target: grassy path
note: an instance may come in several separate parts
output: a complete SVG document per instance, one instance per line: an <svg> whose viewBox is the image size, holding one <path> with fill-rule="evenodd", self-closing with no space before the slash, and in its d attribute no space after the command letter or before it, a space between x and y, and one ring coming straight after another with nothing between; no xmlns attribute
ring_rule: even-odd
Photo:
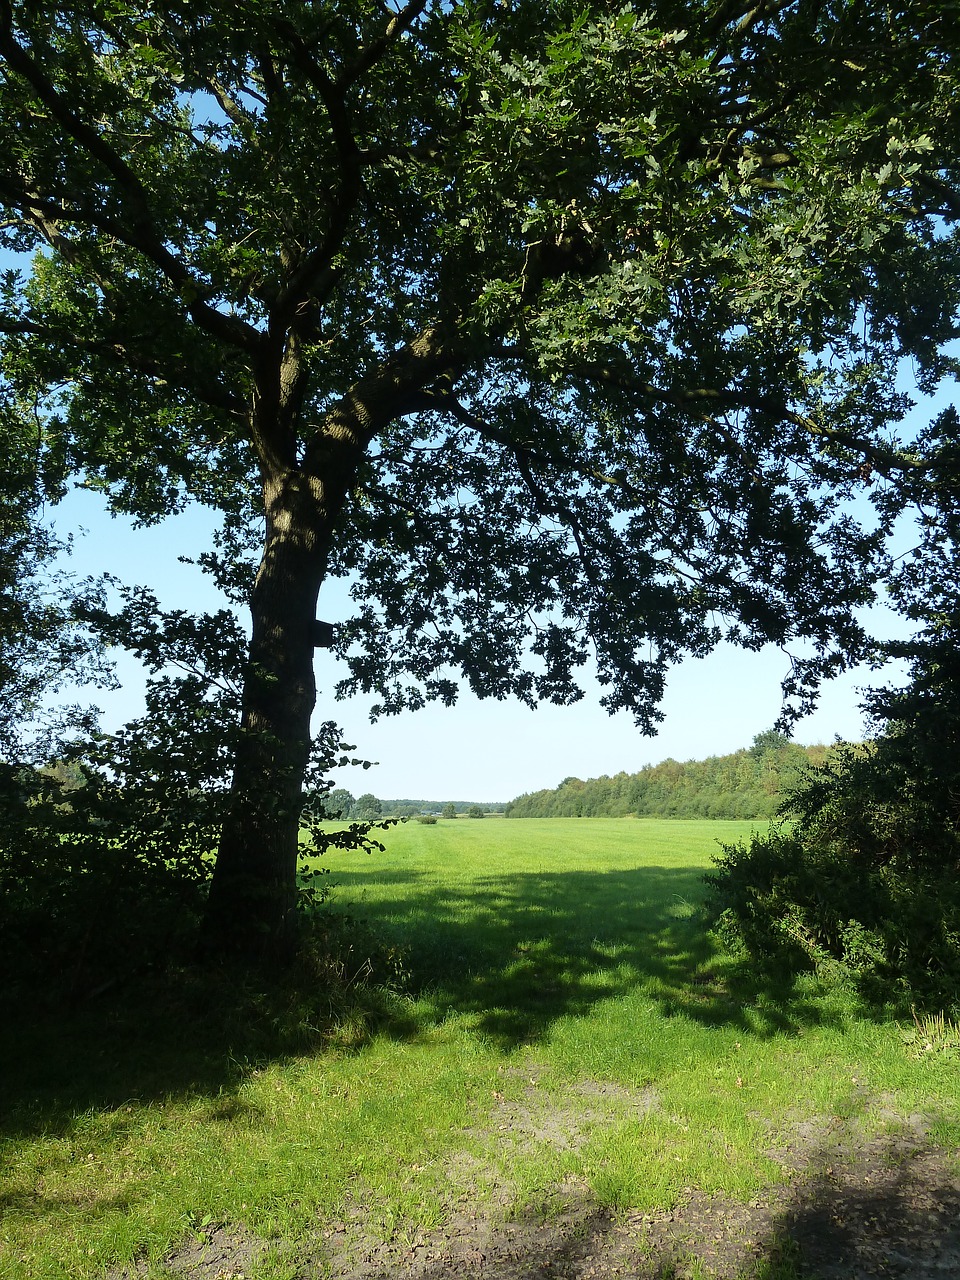
<svg viewBox="0 0 960 1280"><path fill-rule="evenodd" d="M224 1266L196 1274L282 1280L323 1274L324 1240L375 1239L410 1243L441 1228L464 1209L507 1218L532 1208L549 1217L566 1186L606 1213L651 1215L694 1192L744 1203L785 1178L777 1150L830 1117L853 1125L863 1141L919 1115L928 1133L951 1150L960 1145L960 1063L945 1052L918 1057L896 1025L862 1018L843 993L821 991L811 979L786 992L740 974L717 954L696 913L714 841L747 834L750 823L491 819L406 825L389 833L384 856L329 856L334 908L362 917L389 945L404 982L377 1018L348 1015L331 990L338 1026L315 1051L281 1054L212 1016L209 990L185 991L179 1008L151 1011L138 1002L20 1029L19 1046L3 1063L0 1276L16 1280L187 1274L191 1252L223 1246ZM360 945L345 958L343 973L359 987L365 952Z"/></svg>

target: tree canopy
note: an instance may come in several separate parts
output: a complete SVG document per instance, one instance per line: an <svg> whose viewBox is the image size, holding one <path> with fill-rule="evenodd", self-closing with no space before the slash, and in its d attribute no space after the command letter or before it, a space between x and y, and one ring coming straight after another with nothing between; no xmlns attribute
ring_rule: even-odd
<svg viewBox="0 0 960 1280"><path fill-rule="evenodd" d="M577 672L593 657L610 710L626 707L652 731L668 665L728 638L745 645L807 643L785 690L806 706L819 680L867 649L857 613L888 566L883 538L903 508L956 493L957 415L943 414L919 442L896 437L907 402L895 380L904 359L927 390L954 368L945 347L956 334L960 198L955 24L943 4L682 0L654 5L479 0L215 5L90 0L46 6L0 5L0 190L6 247L33 255L31 269L2 279L3 377L22 414L33 414L50 464L104 490L113 506L149 521L196 500L224 512L225 533L200 559L253 616L233 780L209 909L223 932L283 933L292 908L301 793L315 696L313 646L331 640L347 666L340 692L375 691L381 711L455 699L461 677L480 695L569 702L581 696ZM315 622L318 591L329 576L353 575L356 612L330 632ZM850 500L866 496L874 515L855 521Z"/></svg>

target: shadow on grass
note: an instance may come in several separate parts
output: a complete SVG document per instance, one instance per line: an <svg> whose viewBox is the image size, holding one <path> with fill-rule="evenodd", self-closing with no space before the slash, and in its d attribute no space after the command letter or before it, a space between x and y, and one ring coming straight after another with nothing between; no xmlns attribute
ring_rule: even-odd
<svg viewBox="0 0 960 1280"><path fill-rule="evenodd" d="M0 1139L68 1132L85 1111L201 1097L217 1097L223 1115L238 1105L234 1092L250 1072L270 1063L325 1050L355 1051L379 1032L402 1038L415 1036L419 1028L409 1013L409 1002L397 996L391 954L363 924L330 913L331 946L318 948L300 968L272 982L254 973L213 972L189 965L161 974L137 974L104 992L67 1004L44 991L0 994Z"/></svg>
<svg viewBox="0 0 960 1280"><path fill-rule="evenodd" d="M688 1280L693 1276L722 1276L730 1280L880 1280L933 1280L960 1275L960 1196L952 1160L906 1122L900 1129L873 1136L834 1117L822 1132L793 1146L792 1175L747 1202L687 1188L669 1210L625 1215L599 1205L573 1183L555 1187L538 1203L504 1222L474 1214L421 1239L416 1260L405 1246L383 1245L363 1271L368 1280L397 1280L415 1273L419 1280L478 1280L493 1274L504 1280L587 1280L591 1277L631 1276L636 1280ZM329 1274L340 1278L354 1273L349 1265L332 1267Z"/></svg>
<svg viewBox="0 0 960 1280"><path fill-rule="evenodd" d="M840 1277L879 1276L904 1280L927 1280L960 1274L960 1200L955 1173L948 1158L932 1147L905 1148L901 1139L894 1136L867 1144L841 1164L831 1146L813 1155L812 1168L801 1177L791 1196L769 1223L766 1244L771 1253L780 1241L789 1241L806 1276Z"/></svg>
<svg viewBox="0 0 960 1280"><path fill-rule="evenodd" d="M68 1010L45 1004L1 1008L7 1048L0 1055L0 1136L64 1132L85 1109L200 1095L230 1095L251 1070L265 1063L330 1048L358 1051L373 1033L413 1040L423 1029L408 1001L398 997L391 964L402 956L407 990L427 998L431 1018L467 1013L478 1030L505 1051L537 1040L561 1017L585 1015L600 1001L624 996L640 984L667 1016L684 1015L707 1025L733 1025L757 1035L813 1025L825 1016L815 1003L756 975L737 974L719 958L698 909L705 890L699 870L649 867L615 872L542 872L483 877L463 887L443 884L417 870L337 874L340 901L370 882L398 890L393 901L359 907L364 924L346 923L349 940L329 968L270 991L235 979L183 972L162 979L139 979ZM369 972L372 956L382 972Z"/></svg>
<svg viewBox="0 0 960 1280"><path fill-rule="evenodd" d="M414 989L429 996L440 1013L474 1014L475 1025L505 1050L539 1039L559 1017L584 1015L599 1001L623 996L641 984L667 1016L685 1015L708 1026L734 1026L752 1034L773 1034L823 1022L824 1009L789 980L739 969L721 954L707 929L702 904L706 890L700 870L653 866L621 871L541 872L479 878L463 888L441 884L415 870L377 874L378 893L396 886L396 898L360 908L374 925L386 931L408 958ZM337 874L341 896L371 881L362 874Z"/></svg>

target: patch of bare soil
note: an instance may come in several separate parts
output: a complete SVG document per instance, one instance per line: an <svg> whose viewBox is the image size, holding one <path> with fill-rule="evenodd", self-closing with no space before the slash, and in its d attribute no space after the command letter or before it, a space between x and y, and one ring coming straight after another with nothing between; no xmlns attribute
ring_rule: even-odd
<svg viewBox="0 0 960 1280"><path fill-rule="evenodd" d="M296 1280L455 1280L674 1280L703 1275L722 1280L799 1275L818 1280L960 1280L960 1185L955 1158L930 1143L922 1116L899 1116L879 1098L868 1104L888 1130L879 1137L863 1123L830 1117L798 1120L770 1153L784 1167L784 1180L748 1204L690 1189L668 1213L616 1215L592 1202L587 1185L572 1177L559 1185L535 1213L509 1216L510 1189L497 1185L495 1170L482 1157L468 1156L450 1166L451 1208L443 1228L406 1239L381 1240L369 1234L362 1205L323 1232L295 1266ZM544 1094L532 1078L517 1097L499 1096L484 1139L494 1146L505 1142L573 1150L585 1142L592 1127L656 1107L656 1093L586 1082L561 1093ZM196 1234L163 1261L168 1275L199 1280L240 1280L250 1274L262 1244L244 1233L216 1225ZM135 1280L146 1271L137 1268L114 1273L110 1280Z"/></svg>
<svg viewBox="0 0 960 1280"><path fill-rule="evenodd" d="M617 1216L592 1202L587 1187L572 1178L557 1188L547 1211L511 1218L482 1211L463 1194L442 1229L400 1242L363 1237L348 1223L328 1230L312 1258L302 1260L297 1280L573 1280L676 1280L701 1274L724 1280L786 1274L833 1280L960 1280L960 1187L955 1160L929 1143L921 1116L900 1117L876 1103L889 1131L880 1137L837 1117L796 1123L785 1145L770 1153L784 1165L785 1181L747 1204L690 1190L670 1212ZM655 1095L589 1084L549 1102L529 1090L521 1101L503 1101L494 1117L494 1131L522 1144L547 1142L565 1149L579 1145L592 1124L618 1112L657 1105Z"/></svg>
<svg viewBox="0 0 960 1280"><path fill-rule="evenodd" d="M192 1280L244 1280L252 1273L256 1258L265 1247L262 1241L238 1228L221 1225L212 1225L193 1233L163 1260L163 1269L171 1277L188 1277ZM129 1267L109 1272L109 1280L135 1280L148 1274L148 1263L141 1261Z"/></svg>
<svg viewBox="0 0 960 1280"><path fill-rule="evenodd" d="M527 1149L544 1144L559 1149L577 1149L585 1142L592 1127L603 1122L643 1115L658 1105L656 1089L633 1090L611 1083L581 1081L558 1094L545 1095L540 1091L537 1077L529 1077L521 1099L507 1100L498 1092L493 1095L499 1104L494 1113L493 1124L496 1137ZM517 1075L517 1072L501 1071L503 1075Z"/></svg>

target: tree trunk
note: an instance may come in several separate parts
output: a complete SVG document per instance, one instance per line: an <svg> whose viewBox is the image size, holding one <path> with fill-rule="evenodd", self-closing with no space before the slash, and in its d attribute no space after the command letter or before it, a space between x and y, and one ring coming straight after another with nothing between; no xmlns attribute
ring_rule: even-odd
<svg viewBox="0 0 960 1280"><path fill-rule="evenodd" d="M290 342L273 374L267 365L251 413L251 437L259 454L263 476L266 519L265 547L251 600L253 630L245 679L240 741L237 749L229 811L225 820L200 945L205 954L240 955L255 960L281 960L297 947L297 867L303 778L310 751L310 721L316 697L313 663L316 604L335 530L369 442L383 425L414 410L435 405L419 393L425 383L452 369L438 330L430 327L368 378L359 380L311 433L299 464L294 428L303 387L296 342Z"/></svg>
<svg viewBox="0 0 960 1280"><path fill-rule="evenodd" d="M295 949L297 870L302 787L311 741L310 722L316 698L314 670L314 623L318 594L325 570L328 532L313 484L299 472L289 472L278 482L265 484L267 519L265 547L251 599L252 634L244 683L241 729L235 760L230 807L224 823L202 937L202 949L209 954L239 954L255 960L281 960Z"/></svg>

